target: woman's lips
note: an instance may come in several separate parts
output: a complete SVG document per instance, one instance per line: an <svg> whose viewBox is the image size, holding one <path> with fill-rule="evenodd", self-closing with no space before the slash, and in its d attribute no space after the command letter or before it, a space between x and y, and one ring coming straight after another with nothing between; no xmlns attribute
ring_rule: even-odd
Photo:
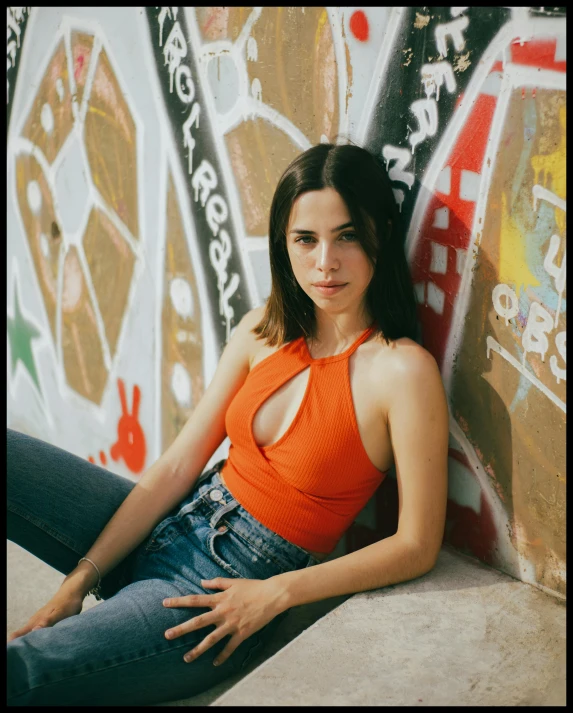
<svg viewBox="0 0 573 713"><path fill-rule="evenodd" d="M345 288L347 283L339 284L331 286L322 285L318 285L314 284L313 286L320 294L330 296L334 295L338 293Z"/></svg>

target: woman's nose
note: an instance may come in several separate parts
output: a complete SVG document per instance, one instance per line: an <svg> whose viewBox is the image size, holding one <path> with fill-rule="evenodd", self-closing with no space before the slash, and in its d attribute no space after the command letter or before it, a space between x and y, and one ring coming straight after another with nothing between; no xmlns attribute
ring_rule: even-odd
<svg viewBox="0 0 573 713"><path fill-rule="evenodd" d="M319 245L318 264L319 269L327 271L339 268L339 261L336 252L336 248L332 245L325 241Z"/></svg>

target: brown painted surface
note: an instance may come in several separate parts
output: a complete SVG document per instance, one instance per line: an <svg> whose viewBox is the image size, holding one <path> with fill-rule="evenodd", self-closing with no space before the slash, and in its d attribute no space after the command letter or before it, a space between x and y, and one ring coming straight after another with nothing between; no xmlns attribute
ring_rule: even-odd
<svg viewBox="0 0 573 713"><path fill-rule="evenodd" d="M282 174L293 159L300 154L300 149L279 129L258 118L241 124L225 137L235 177L240 193L247 235L262 236L268 235L268 218L271 201L277 184Z"/></svg>
<svg viewBox="0 0 573 713"><path fill-rule="evenodd" d="M107 371L104 364L101 344L97 328L94 310L86 285L86 281L76 247L72 246L67 252L63 269L62 322L62 351L64 368L68 384L81 395L96 404L100 404L107 379Z"/></svg>
<svg viewBox="0 0 573 713"><path fill-rule="evenodd" d="M564 165L564 92L541 91L524 99L518 89L511 99L488 199L481 244L474 268L474 277L462 347L458 357L452 395L456 418L466 433L505 507L511 524L510 536L515 547L534 568L536 582L565 594L565 414L539 389L528 381L502 356L492 351L489 358L486 353L486 337L491 336L521 363L524 336L531 302L538 302L554 317L556 311L549 306L549 300L557 295L554 282L545 272L543 265L552 233L561 234L562 212L544 203L544 221L540 221L540 203L534 211L532 189L537 182L565 199ZM548 348L543 361L540 354L527 352L526 365L546 387L560 399L566 402L565 379L558 383L550 368L550 359L554 355L562 369L564 365L555 344L555 335L566 328L566 314L562 304L557 327L547 332ZM518 315L507 323L493 307L492 290L501 282L516 292L520 306ZM555 262L560 266L565 242L564 238Z"/></svg>
<svg viewBox="0 0 573 713"><path fill-rule="evenodd" d="M169 174L166 213L165 248L165 257L162 299L162 350L161 395L162 452L166 450L184 426L204 391L203 370L203 347L201 327L201 306L192 263L190 257L180 209L171 174ZM187 406L180 403L175 396L172 389L173 368L177 363L188 373L191 383L191 403ZM172 283L174 279L184 280L191 292L192 304L191 315L182 315L176 309L171 296Z"/></svg>
<svg viewBox="0 0 573 713"><path fill-rule="evenodd" d="M104 323L105 331L112 359L115 354L120 330L126 310L128 295L134 270L135 258L130 248L121 235L108 218L99 210L95 208L91 211L83 240L83 246L90 269L91 278L101 315Z"/></svg>
<svg viewBox="0 0 573 713"><path fill-rule="evenodd" d="M279 112L301 130L311 143L319 143L322 133L331 139L337 133L339 117L337 68L330 25L325 7L297 7L264 7L250 34L257 44L257 61L247 61L249 84L256 78L261 82L263 102ZM246 8L230 8L228 23L228 34L233 40L238 36L249 14Z"/></svg>
<svg viewBox="0 0 573 713"><path fill-rule="evenodd" d="M78 105L81 105L84 90L93 50L94 37L85 33L76 31L72 31L71 36L71 44L74 78L76 86L76 94Z"/></svg>
<svg viewBox="0 0 573 713"><path fill-rule="evenodd" d="M136 130L134 122L114 72L103 48L99 56L85 120L85 140L88 158L94 183L104 200L117 214L135 239L139 237L138 213Z"/></svg>
<svg viewBox="0 0 573 713"><path fill-rule="evenodd" d="M16 159L16 189L19 207L31 255L47 315L53 340L56 342L56 313L58 282L58 265L62 248L62 240L57 221L50 188L41 168L35 158L30 155L20 154ZM34 181L38 184L41 197L41 205L37 213L32 210L28 197L29 190Z"/></svg>
<svg viewBox="0 0 573 713"><path fill-rule="evenodd" d="M73 124L73 117L69 89L69 78L67 61L63 39L58 45L43 76L21 135L39 147L50 164L53 162L71 131ZM53 126L50 131L45 130L41 120L43 110L53 117ZM58 78L62 80L63 92L62 100L58 95L57 86Z"/></svg>

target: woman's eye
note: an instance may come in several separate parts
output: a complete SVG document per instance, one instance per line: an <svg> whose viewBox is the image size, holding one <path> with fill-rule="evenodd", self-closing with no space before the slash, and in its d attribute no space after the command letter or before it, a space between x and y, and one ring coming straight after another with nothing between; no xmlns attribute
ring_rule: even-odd
<svg viewBox="0 0 573 713"><path fill-rule="evenodd" d="M294 241L297 243L308 244L313 240L312 236L304 235L302 236L301 236Z"/></svg>
<svg viewBox="0 0 573 713"><path fill-rule="evenodd" d="M340 237L344 239L343 241L348 242L354 241L358 238L357 237L355 233L345 233L340 236Z"/></svg>

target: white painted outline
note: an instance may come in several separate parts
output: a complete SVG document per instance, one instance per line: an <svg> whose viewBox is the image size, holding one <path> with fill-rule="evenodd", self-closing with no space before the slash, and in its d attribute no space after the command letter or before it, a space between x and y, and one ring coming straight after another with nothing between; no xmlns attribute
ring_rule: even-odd
<svg viewBox="0 0 573 713"><path fill-rule="evenodd" d="M357 143L362 146L365 142L367 131L374 116L374 109L381 87L387 81L386 73L389 60L396 50L395 44L397 35L399 31L406 8L402 7L391 7L387 25L381 40L381 49L375 66L372 80L366 94L366 99L362 113L362 117L356 131Z"/></svg>
<svg viewBox="0 0 573 713"><path fill-rule="evenodd" d="M144 126L134 103L130 101L128 88L119 70L120 65L107 41L106 35L98 21L65 15L60 20L59 28L43 56L45 61L36 70L35 86L39 86L57 47L63 39L70 84L68 89L73 97L76 90L71 49L71 31L85 32L94 38L88 71L80 108L72 101L73 126L51 167L40 148L20 135L34 105L36 94L30 95L21 112L18 127L11 120L11 137L8 143L8 156L12 155L15 177L15 162L18 154L30 154L38 161L50 188L56 220L62 225L55 189L56 174L74 138L78 138L85 165L90 171L86 177L90 198L81 227L62 242L75 244L94 312L105 366L108 375L99 406L75 392L67 382L64 368L62 344L62 314L63 268L69 245L60 250L59 259L56 310L56 343L53 350L58 389L62 398L88 411L102 425L107 414L103 405L115 385L112 373L126 338L126 324L134 306L134 296L145 266L145 226L141 193L144 184L143 165ZM116 213L109 208L93 182L83 135L87 108L101 49L105 49L121 93L135 126L138 193L137 207L139 238L135 239ZM95 292L81 240L85 231L92 208L99 208L116 228L134 255L134 268L126 300L124 315L116 343L115 355L112 359L98 303L94 300ZM50 333L49 321L28 241L24 240L30 258L31 272L34 276ZM18 207L15 211L24 235L27 235ZM14 177L13 188L14 204L18 206ZM32 28L28 25L26 36Z"/></svg>
<svg viewBox="0 0 573 713"><path fill-rule="evenodd" d="M495 548L497 552L495 556L498 565L504 564L505 571L513 572L515 577L521 579L519 567L519 554L506 534L510 524L509 518L504 505L495 491L473 447L465 434L453 416L450 409L449 422L449 432L460 446L470 465L474 476L478 481L481 490L490 509L496 528ZM450 444L450 447L456 448Z"/></svg>
<svg viewBox="0 0 573 713"><path fill-rule="evenodd" d="M552 401L559 408L566 414L566 404L560 399L520 362L514 357L494 338L488 335L486 338L486 353L488 360L490 357L490 350L497 352Z"/></svg>
<svg viewBox="0 0 573 713"><path fill-rule="evenodd" d="M194 48L201 48L201 38L194 8L185 6L184 10L189 32L189 50L193 53L204 100L206 114L205 118L209 123L221 172L218 176L219 184L224 186L233 224L236 230L235 243L238 249L235 253L238 261L242 267L245 278L242 285L249 302L249 309L253 308L257 303L258 296L254 287L255 281L250 262L246 257L241 245L242 239L246 234L238 189L236 180L229 180L229 176L235 177L226 145L217 127L217 114L209 84L205 62L199 62L198 54ZM253 16L252 24L256 21L260 15L262 8L253 8L237 41L241 41L241 53L245 53L247 36L246 27L250 28L249 22Z"/></svg>
<svg viewBox="0 0 573 713"><path fill-rule="evenodd" d="M346 136L348 131L349 123L349 117L347 97L348 85L348 69L346 59L346 44L340 7L326 7L327 15L329 22L334 51L335 59L337 67L339 115L338 130L338 135Z"/></svg>

